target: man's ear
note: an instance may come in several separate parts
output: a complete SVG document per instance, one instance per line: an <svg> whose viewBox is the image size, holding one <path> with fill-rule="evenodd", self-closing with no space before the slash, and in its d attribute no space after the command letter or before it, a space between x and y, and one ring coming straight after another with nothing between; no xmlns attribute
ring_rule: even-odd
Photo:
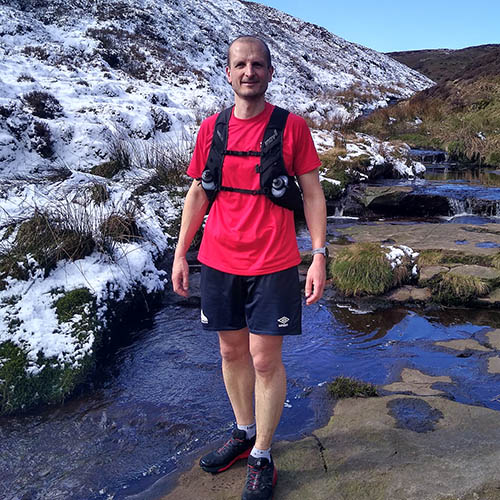
<svg viewBox="0 0 500 500"><path fill-rule="evenodd" d="M272 80L272 78L274 74L274 68L275 67L271 66L270 65L269 70L268 82L271 82Z"/></svg>
<svg viewBox="0 0 500 500"><path fill-rule="evenodd" d="M229 84L230 83L231 85L232 81L231 74L229 66L226 66L225 73L226 71L226 76Z"/></svg>

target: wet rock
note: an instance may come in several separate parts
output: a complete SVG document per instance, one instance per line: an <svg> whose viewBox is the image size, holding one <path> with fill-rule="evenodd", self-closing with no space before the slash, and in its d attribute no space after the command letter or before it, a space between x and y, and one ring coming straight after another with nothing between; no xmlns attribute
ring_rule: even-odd
<svg viewBox="0 0 500 500"><path fill-rule="evenodd" d="M446 376L438 376L436 377L425 374L417 370L406 368L404 368L401 373L401 382L396 382L383 386L383 389L390 392L407 393L422 396L431 396L444 394L442 390L432 389L432 385L439 382L442 383L451 383L452 381L450 377Z"/></svg>
<svg viewBox="0 0 500 500"><path fill-rule="evenodd" d="M488 372L492 374L500 374L500 356L493 356L495 357L490 357L488 360Z"/></svg>
<svg viewBox="0 0 500 500"><path fill-rule="evenodd" d="M495 283L500 280L500 271L494 268L476 265L461 265L456 267L449 271L450 274L466 277L476 277L486 282Z"/></svg>
<svg viewBox="0 0 500 500"><path fill-rule="evenodd" d="M397 289L391 293L387 298L391 300L397 302L425 302L431 299L431 291L427 288L419 288L411 285L407 285Z"/></svg>
<svg viewBox="0 0 500 500"><path fill-rule="evenodd" d="M387 239L391 239L397 243L406 245L417 251L429 249L438 249L459 251L469 255L493 255L498 252L498 248L476 246L486 241L490 241L500 245L500 233L498 229L498 224L485 224L481 226L481 232L477 232L477 226L469 224L434 224L430 223L414 224L387 222L377 222L368 224L358 224L347 227L339 228L339 233L351 238L356 242L381 242ZM465 240L469 241L469 245L460 245L455 242Z"/></svg>
<svg viewBox="0 0 500 500"><path fill-rule="evenodd" d="M390 415L394 417L397 423L397 427L410 430L418 433L427 432L435 430L435 424L443 418L443 413L429 405L426 401L418 398L399 398L388 401L387 406Z"/></svg>
<svg viewBox="0 0 500 500"><path fill-rule="evenodd" d="M500 485L500 470L498 466L500 458L500 412L481 407L464 405L439 397L416 398L398 395L364 399L353 398L339 401L334 408L334 414L327 425L299 441L275 443L273 453L277 465L279 478L274 497L285 500L412 500L433 499L448 500L462 498L475 492L497 492ZM214 476L201 471L197 464L179 478L177 487L163 499L174 500L199 499L210 500L236 500L240 498L245 475L245 462L241 461L223 474ZM400 425L403 408L413 408L418 415L415 426L429 422L433 432L417 432ZM391 408L399 408L399 418L391 416ZM484 496L489 500L499 497Z"/></svg>
<svg viewBox="0 0 500 500"><path fill-rule="evenodd" d="M473 339L455 339L457 340L441 341L435 342L435 345L461 351L474 350L488 352L492 350L482 345L477 341Z"/></svg>
<svg viewBox="0 0 500 500"><path fill-rule="evenodd" d="M486 336L490 345L496 350L500 350L500 329L496 329L487 333Z"/></svg>

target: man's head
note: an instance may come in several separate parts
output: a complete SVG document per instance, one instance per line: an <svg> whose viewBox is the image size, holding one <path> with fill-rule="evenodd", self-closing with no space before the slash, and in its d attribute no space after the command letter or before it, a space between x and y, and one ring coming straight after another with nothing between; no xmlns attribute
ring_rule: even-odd
<svg viewBox="0 0 500 500"><path fill-rule="evenodd" d="M231 64L231 49L235 43L244 42L260 44L265 55L267 62L267 66L270 67L272 66L271 59L271 54L268 45L261 39L255 36L245 35L244 36L240 36L233 40L230 45L228 49L227 58L227 66L229 67Z"/></svg>
<svg viewBox="0 0 500 500"><path fill-rule="evenodd" d="M269 49L265 43L259 38L251 36L238 37L231 44L228 51L228 63L226 69L226 75L237 97L248 100L259 99L263 98L267 88L268 84L272 79L274 69L271 64L271 58Z"/></svg>

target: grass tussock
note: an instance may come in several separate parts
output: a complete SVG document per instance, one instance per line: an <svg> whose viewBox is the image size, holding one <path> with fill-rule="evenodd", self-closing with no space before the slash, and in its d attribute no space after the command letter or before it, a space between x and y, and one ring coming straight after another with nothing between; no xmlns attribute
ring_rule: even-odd
<svg viewBox="0 0 500 500"><path fill-rule="evenodd" d="M445 305L457 305L466 304L478 297L486 295L489 291L488 285L478 278L471 276L461 276L448 273L443 276L441 280L431 285L433 297L436 301Z"/></svg>
<svg viewBox="0 0 500 500"><path fill-rule="evenodd" d="M418 259L419 266L442 265L456 264L471 265L478 265L487 267L492 265L492 257L487 255L473 255L465 254L459 251L438 249L428 249L420 252ZM499 263L500 261L500 257L498 257Z"/></svg>
<svg viewBox="0 0 500 500"><path fill-rule="evenodd" d="M378 393L376 387L369 383L362 382L353 378L341 376L339 376L332 382L328 384L327 388L329 393L333 398L338 399L356 397L377 397Z"/></svg>
<svg viewBox="0 0 500 500"><path fill-rule="evenodd" d="M95 246L95 242L90 231L79 231L68 226L66 221L46 212L36 210L33 216L20 224L13 244L0 249L0 279L4 279L8 276L21 280L27 280L39 267L46 277L60 259L77 260L91 254Z"/></svg>
<svg viewBox="0 0 500 500"><path fill-rule="evenodd" d="M393 271L383 248L379 245L375 243L356 243L343 249L335 256L330 265L330 271L333 278L333 282L336 287L346 295L350 296L367 295L379 295L384 293L390 289L394 283Z"/></svg>

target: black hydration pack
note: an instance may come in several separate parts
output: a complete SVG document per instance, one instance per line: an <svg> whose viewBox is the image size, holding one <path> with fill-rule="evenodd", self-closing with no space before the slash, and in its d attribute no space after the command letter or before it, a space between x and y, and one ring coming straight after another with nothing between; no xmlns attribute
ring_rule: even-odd
<svg viewBox="0 0 500 500"><path fill-rule="evenodd" d="M283 154L283 133L289 112L276 106L273 111L264 133L260 151L235 151L227 150L229 120L232 112L232 107L225 109L218 115L215 125L212 142L206 165L201 177L201 184L210 201L214 200L219 191L229 191L252 195L265 195L274 203L282 207L292 210L300 210L302 206L302 194L293 176L289 176L284 165ZM222 168L225 155L240 156L251 156L260 157L260 162L256 167L256 173L260 174L260 189L252 190L222 186Z"/></svg>

